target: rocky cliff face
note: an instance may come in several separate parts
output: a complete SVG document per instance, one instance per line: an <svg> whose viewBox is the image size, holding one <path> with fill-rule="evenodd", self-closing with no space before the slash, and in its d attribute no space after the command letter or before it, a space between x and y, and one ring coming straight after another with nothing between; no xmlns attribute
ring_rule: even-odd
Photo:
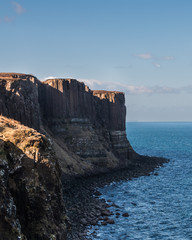
<svg viewBox="0 0 192 240"><path fill-rule="evenodd" d="M60 177L61 175L63 180L80 176L88 176L130 166L137 156L128 142L125 131L125 122L126 112L124 94L120 92L100 91L92 91L83 83L73 79L52 79L42 82L31 75L8 73L0 73L0 169L0 176L2 196L0 200L1 207L0 238L5 239L65 239L66 227L65 211L63 204ZM11 118L20 122L15 122Z"/></svg>
<svg viewBox="0 0 192 240"><path fill-rule="evenodd" d="M76 118L81 119L90 118L94 118L94 112L92 94L89 88L82 83L78 82L77 80L71 79L52 79L44 82L40 89L40 95L39 93L40 99L41 109L43 113L44 119L52 122L56 119L61 119L65 121L71 119Z"/></svg>
<svg viewBox="0 0 192 240"><path fill-rule="evenodd" d="M43 135L31 128L29 128L13 120L1 116L0 119L0 194L0 239L8 240L23 239L43 239L47 240L54 239L65 239L67 218L65 212L63 201L59 166L53 151L49 140Z"/></svg>
<svg viewBox="0 0 192 240"><path fill-rule="evenodd" d="M125 125L126 111L124 93L120 92L110 91L103 91L93 90L92 93L94 97L96 110L97 112L96 121L100 122L102 126L111 131L125 131Z"/></svg>
<svg viewBox="0 0 192 240"><path fill-rule="evenodd" d="M73 79L51 79L44 82L39 88L39 100L42 116L42 120L46 129L55 141L55 145L57 145L57 155L60 151L64 155L63 150L64 148L68 156L64 160L62 156L56 155L59 159L64 173L68 172L71 175L80 175L97 173L110 170L109 169L128 166L135 153L131 147L126 137L125 128L125 122L126 112L124 95L122 92L100 91L92 91L83 83ZM69 161L69 163L65 160L70 158L69 155L74 156L73 161Z"/></svg>
<svg viewBox="0 0 192 240"><path fill-rule="evenodd" d="M40 117L38 101L38 81L35 77L31 75L19 74L0 73L0 114L19 121L25 125L32 127L39 130L40 124Z"/></svg>
<svg viewBox="0 0 192 240"><path fill-rule="evenodd" d="M131 147L126 137L125 128L125 122L126 112L124 95L122 92L100 91L91 91L85 84L74 79L51 79L42 83L35 77L30 75L11 73L0 73L0 114L19 121L26 126L32 127L43 132L51 137L54 143L56 150L56 154L62 168L63 173L69 175L80 175L97 173L120 167L125 167L134 159L135 153Z"/></svg>

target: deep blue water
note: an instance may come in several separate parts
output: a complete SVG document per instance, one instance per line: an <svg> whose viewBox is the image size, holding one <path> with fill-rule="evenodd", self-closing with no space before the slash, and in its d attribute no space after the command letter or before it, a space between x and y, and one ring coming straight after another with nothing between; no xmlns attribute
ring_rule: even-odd
<svg viewBox="0 0 192 240"><path fill-rule="evenodd" d="M127 135L130 142L134 149L140 154L166 157L171 160L163 167L157 170L159 176L151 175L133 179L130 181L124 181L117 183L113 183L99 190L103 195L100 197L110 200L120 206L120 213L126 212L130 213L128 218L121 216L117 219L114 215L115 224L111 225L95 227L91 230L91 235L92 239L109 240L138 239L151 240L149 239L162 240L185 240L192 239L192 123L127 123Z"/></svg>

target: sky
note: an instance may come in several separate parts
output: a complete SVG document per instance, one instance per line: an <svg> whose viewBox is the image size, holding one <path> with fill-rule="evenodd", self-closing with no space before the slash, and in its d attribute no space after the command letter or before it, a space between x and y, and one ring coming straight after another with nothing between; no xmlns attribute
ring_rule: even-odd
<svg viewBox="0 0 192 240"><path fill-rule="evenodd" d="M56 0L35 0L31 1L21 0L16 1L0 0L0 72L14 72L29 73L34 75L41 80L51 77L74 78L85 83L93 90L98 89L122 91L125 93L127 112L127 121L192 121L192 0L186 0Z"/></svg>

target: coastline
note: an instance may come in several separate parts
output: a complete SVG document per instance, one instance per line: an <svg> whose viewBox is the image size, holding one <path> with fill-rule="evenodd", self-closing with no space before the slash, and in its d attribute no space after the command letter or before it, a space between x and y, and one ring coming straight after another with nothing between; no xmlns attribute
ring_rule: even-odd
<svg viewBox="0 0 192 240"><path fill-rule="evenodd" d="M109 217L113 214L109 209L111 203L97 197L101 194L96 189L108 184L150 174L155 168L162 165L166 160L162 158L142 156L137 154L132 147L126 135L125 121L126 117L125 97L124 93L115 91L95 91L90 89L85 84L74 79L50 79L42 82L32 75L15 73L0 73L0 100L1 104L0 109L2 124L1 130L2 134L1 153L4 165L1 179L3 190L2 206L4 210L2 224L6 225L0 232L4 239L28 238L33 239L42 239L49 238L66 239L66 234L68 230L68 239L87 239L87 226L101 224L114 224L114 220ZM13 214L9 216L10 206L14 206ZM18 227L15 233L15 223ZM69 216L71 224L67 221ZM62 198L62 187L64 198Z"/></svg>
<svg viewBox="0 0 192 240"><path fill-rule="evenodd" d="M115 221L111 219L112 215L116 214L116 217L118 217L120 208L112 202L103 199L101 193L97 189L105 186L113 182L127 181L141 176L148 176L152 174L157 175L154 169L161 167L170 160L158 157L154 157L142 156L140 154L135 163L128 168L124 169L119 169L115 171L108 173L87 177L83 177L75 179L67 183L67 187L63 181L63 193L66 210L68 216L70 221L69 232L68 230L67 240L80 240L91 239L87 231L89 226L95 225L99 227L99 225L115 224ZM111 206L116 209L115 213L111 211ZM128 213L124 213L126 218Z"/></svg>

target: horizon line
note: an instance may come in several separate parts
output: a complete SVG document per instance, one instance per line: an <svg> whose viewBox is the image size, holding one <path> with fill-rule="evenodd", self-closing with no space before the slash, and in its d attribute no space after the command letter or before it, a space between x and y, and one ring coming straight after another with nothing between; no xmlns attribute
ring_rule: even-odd
<svg viewBox="0 0 192 240"><path fill-rule="evenodd" d="M135 120L133 121L126 121L126 123L192 123L192 119L191 121L182 121L178 120L177 122L177 120L167 121L139 121L141 120L137 121L139 120Z"/></svg>

